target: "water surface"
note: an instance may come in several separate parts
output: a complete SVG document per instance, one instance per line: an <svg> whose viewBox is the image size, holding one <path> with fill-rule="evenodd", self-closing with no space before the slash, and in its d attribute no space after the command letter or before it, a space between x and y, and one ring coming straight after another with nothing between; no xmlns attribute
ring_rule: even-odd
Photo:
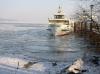
<svg viewBox="0 0 100 74"><path fill-rule="evenodd" d="M82 37L75 34L71 34L64 36L59 36L53 37L55 36L50 36L49 32L46 29L48 28L47 25L33 24L23 24L17 23L9 24L5 23L7 24L1 24L6 26L1 26L0 31L0 56L5 57L15 57L28 60L28 61L32 61L47 62L54 62L52 61L60 62L72 62L74 61L78 58L84 58L84 57L88 59L90 57L94 55L96 55L100 56L99 49L100 48L96 49L94 45L90 45L88 41L87 41Z"/></svg>

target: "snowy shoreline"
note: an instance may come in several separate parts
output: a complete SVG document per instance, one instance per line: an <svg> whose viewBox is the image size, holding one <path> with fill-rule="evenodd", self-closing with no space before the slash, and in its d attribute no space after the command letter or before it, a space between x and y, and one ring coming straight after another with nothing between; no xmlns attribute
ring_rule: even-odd
<svg viewBox="0 0 100 74"><path fill-rule="evenodd" d="M28 64L30 61L17 58L6 57L2 57L1 55L0 60L0 73L3 74L15 74L16 71L16 74L55 74L60 73L60 72L63 68L67 67L72 64L72 62L68 63L70 62L65 62L67 63L63 62L56 62L56 65L53 65L53 62L36 62L35 64L31 64L28 68L24 68L25 64ZM89 62L84 64L84 68L87 69L87 72L83 73L86 74L100 74L100 70L99 72L100 66L96 66L92 64L90 64ZM100 64L100 59L99 62Z"/></svg>

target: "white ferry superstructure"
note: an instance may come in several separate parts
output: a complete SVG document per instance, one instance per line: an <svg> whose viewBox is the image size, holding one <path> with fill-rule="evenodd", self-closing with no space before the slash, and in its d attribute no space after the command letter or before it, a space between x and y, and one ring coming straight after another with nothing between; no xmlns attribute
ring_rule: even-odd
<svg viewBox="0 0 100 74"><path fill-rule="evenodd" d="M54 18L50 19L48 19L49 23L49 29L52 35L58 36L56 35L60 36L68 34L73 31L73 25L72 23L71 25L69 20L65 18L65 16L64 12L63 12L61 7L59 6L58 12L54 15Z"/></svg>

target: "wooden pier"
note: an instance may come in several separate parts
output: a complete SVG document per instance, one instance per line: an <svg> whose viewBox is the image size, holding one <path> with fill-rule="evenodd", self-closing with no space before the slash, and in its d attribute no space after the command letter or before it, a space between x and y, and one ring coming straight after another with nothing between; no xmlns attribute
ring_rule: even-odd
<svg viewBox="0 0 100 74"><path fill-rule="evenodd" d="M100 47L100 24L99 24L95 22L92 23L92 32L90 29L90 24L86 23L88 22L83 22L77 21L76 23L75 21L74 28L74 32L78 34L83 36L90 41L90 43L94 44Z"/></svg>

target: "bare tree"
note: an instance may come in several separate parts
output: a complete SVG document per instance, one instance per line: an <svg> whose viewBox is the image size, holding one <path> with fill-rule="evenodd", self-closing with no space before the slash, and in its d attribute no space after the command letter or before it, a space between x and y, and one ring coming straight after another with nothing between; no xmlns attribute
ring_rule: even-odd
<svg viewBox="0 0 100 74"><path fill-rule="evenodd" d="M87 4L88 8L87 6L86 8L84 3L81 3L81 6L78 6L78 10L76 12L74 16L76 20L77 19L79 21L84 21L84 19L87 20L88 21L89 19L91 23L91 20L94 24L93 25L99 32L100 30L100 0L79 0L80 2L84 2L83 1L87 3L88 5ZM91 8L91 6L92 6L92 7ZM91 13L92 13L92 14L91 15ZM86 18L84 18L84 17L85 17ZM93 18L92 19L92 17L93 17Z"/></svg>

